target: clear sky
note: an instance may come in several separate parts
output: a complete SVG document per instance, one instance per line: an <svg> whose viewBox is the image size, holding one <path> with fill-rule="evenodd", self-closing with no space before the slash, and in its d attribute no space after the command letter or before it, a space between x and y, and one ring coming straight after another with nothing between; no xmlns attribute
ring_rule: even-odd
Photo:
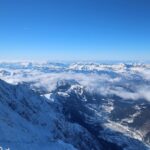
<svg viewBox="0 0 150 150"><path fill-rule="evenodd" d="M150 0L0 0L0 60L76 60L150 60Z"/></svg>

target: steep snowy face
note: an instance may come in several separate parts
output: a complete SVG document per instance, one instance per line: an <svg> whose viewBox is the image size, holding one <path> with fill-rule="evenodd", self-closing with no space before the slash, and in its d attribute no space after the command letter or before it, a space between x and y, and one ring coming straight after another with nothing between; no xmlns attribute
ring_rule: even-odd
<svg viewBox="0 0 150 150"><path fill-rule="evenodd" d="M75 149L71 144L63 142L61 139L55 139L54 136L53 132L54 130L59 133L63 132L56 128L56 121L58 126L59 124L58 120L60 116L55 112L54 111L50 103L47 102L46 99L40 96L36 93L29 89L25 86L24 85L20 85L14 86L15 85L10 85L1 80L0 83L0 134L1 132L0 141L0 146L3 148L9 148L15 150L22 149L20 150L33 149L42 150L55 149L66 149L70 150L71 149Z"/></svg>

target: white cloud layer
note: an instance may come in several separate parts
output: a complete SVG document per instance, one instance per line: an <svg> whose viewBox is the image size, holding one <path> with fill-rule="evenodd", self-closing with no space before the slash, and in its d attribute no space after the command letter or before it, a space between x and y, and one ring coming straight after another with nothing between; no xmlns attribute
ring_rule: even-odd
<svg viewBox="0 0 150 150"><path fill-rule="evenodd" d="M72 71L62 72L55 72L45 73L41 71L32 68L30 69L11 69L6 71L12 72L10 76L1 75L1 79L3 79L8 82L16 84L16 83L21 82L32 82L32 84L36 87L44 87L49 92L50 92L55 89L56 85L59 80L75 80L85 87L88 91L92 92L96 92L106 96L109 95L115 95L125 99L137 100L142 98L147 100L150 101L150 68L142 66L143 67L133 67L129 70L128 68L127 70L123 68L116 70L116 65L114 69L110 68L111 67L109 64L109 71L107 72L103 72L106 71L106 67L103 66L104 70L100 70L103 71L99 73L92 71L89 73L82 72L80 73L76 73Z"/></svg>

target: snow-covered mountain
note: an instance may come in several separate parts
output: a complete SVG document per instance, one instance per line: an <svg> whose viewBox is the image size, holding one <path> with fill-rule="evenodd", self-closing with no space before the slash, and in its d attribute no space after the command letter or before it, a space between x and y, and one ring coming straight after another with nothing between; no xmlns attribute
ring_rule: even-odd
<svg viewBox="0 0 150 150"><path fill-rule="evenodd" d="M0 146L4 148L8 147L13 150L40 149L38 150L59 149L64 149L109 150L144 150L149 149L150 141L150 97L149 93L150 87L150 64L111 64L87 63L75 63L71 64L51 63L0 63L0 78L6 81L0 80L0 129L1 133L0 140Z"/></svg>
<svg viewBox="0 0 150 150"><path fill-rule="evenodd" d="M41 97L36 93L26 87L27 86L21 85L16 85L16 86L8 84L3 81L0 81L0 132L1 134L0 139L0 143L1 147L6 148L8 148L16 150L20 149L23 150L31 149L31 150L35 149L39 150L43 149L66 149L70 150L71 149L76 149L71 145L67 144L60 140L55 140L52 133L55 128L55 123L58 119L57 114L52 109L51 105L47 102L45 98Z"/></svg>

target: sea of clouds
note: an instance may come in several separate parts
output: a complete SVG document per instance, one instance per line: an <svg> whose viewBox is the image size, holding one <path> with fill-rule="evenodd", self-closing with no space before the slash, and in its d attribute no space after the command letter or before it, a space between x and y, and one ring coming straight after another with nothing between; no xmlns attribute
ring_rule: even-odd
<svg viewBox="0 0 150 150"><path fill-rule="evenodd" d="M146 67L143 65L139 65L137 66L133 66L129 68L124 67L120 68L115 66L115 68L112 67L111 70L105 68L109 68L107 66L102 68L97 73L94 69L94 71L87 72L80 70L80 72L72 70L73 71L59 71L58 73L58 69L57 67L57 72L53 71L54 72L48 72L46 73L40 70L35 69L31 67L30 69L21 69L23 68L11 69L7 68L6 70L10 72L10 75L4 75L0 74L1 79L13 84L17 84L23 82L29 83L34 87L46 89L47 93L49 93L55 89L59 80L74 80L76 81L83 86L84 86L87 91L92 92L96 92L100 94L105 96L110 95L115 95L120 97L126 100L127 99L136 100L140 99L144 99L148 101L150 101L150 67ZM0 68L0 70L4 69L6 68ZM110 64L109 67L110 69Z"/></svg>

